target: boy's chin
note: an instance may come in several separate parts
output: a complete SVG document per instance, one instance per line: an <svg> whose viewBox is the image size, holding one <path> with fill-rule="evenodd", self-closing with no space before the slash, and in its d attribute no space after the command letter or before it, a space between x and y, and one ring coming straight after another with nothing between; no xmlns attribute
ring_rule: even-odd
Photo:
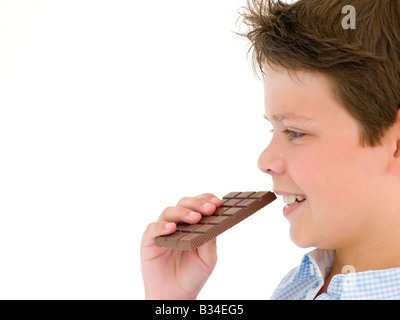
<svg viewBox="0 0 400 320"><path fill-rule="evenodd" d="M315 242L313 238L311 237L309 233L303 232L299 231L301 230L296 230L296 228L291 226L290 229L290 237L292 242L297 246L301 248L304 248L317 247Z"/></svg>

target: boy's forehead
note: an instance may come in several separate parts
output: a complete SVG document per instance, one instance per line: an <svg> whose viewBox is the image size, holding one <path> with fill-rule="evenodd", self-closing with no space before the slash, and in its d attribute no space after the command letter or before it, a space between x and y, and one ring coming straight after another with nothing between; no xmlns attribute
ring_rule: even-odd
<svg viewBox="0 0 400 320"><path fill-rule="evenodd" d="M293 120L306 121L314 119L314 115L323 109L322 105L326 106L335 105L342 105L336 96L333 84L328 76L321 73L309 71L292 71L282 68L276 68L268 70L269 72L263 76L264 80L265 105L266 113L264 116L267 120L281 121L286 120ZM303 115L313 116L312 119Z"/></svg>
<svg viewBox="0 0 400 320"><path fill-rule="evenodd" d="M292 112L287 112L289 113L280 113L271 115L271 119L275 121L282 121L287 119L290 120L298 120L307 121L312 120L311 118L303 116L298 115ZM268 114L264 114L264 118L269 121L270 121L270 118L266 115Z"/></svg>
<svg viewBox="0 0 400 320"><path fill-rule="evenodd" d="M315 90L322 90L329 94L333 94L333 84L332 79L329 75L319 72L307 70L290 70L279 66L275 66L265 70L263 73L263 81L266 86L265 89L271 88L275 89L279 88L283 88L289 86L293 89L294 88L303 92L308 90L315 93Z"/></svg>

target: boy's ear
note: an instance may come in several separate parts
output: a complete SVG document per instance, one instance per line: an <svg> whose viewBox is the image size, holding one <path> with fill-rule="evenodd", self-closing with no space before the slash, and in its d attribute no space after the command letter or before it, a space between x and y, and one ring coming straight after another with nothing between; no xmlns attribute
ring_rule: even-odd
<svg viewBox="0 0 400 320"><path fill-rule="evenodd" d="M400 176L400 109L398 109L397 115L397 119L393 126L393 131L394 135L393 136L395 140L395 141L392 142L394 146L394 152L391 161L390 165L390 169L391 173L397 176Z"/></svg>
<svg viewBox="0 0 400 320"><path fill-rule="evenodd" d="M397 147L393 155L395 158L400 158L400 139L399 139L395 142L397 142L396 145Z"/></svg>

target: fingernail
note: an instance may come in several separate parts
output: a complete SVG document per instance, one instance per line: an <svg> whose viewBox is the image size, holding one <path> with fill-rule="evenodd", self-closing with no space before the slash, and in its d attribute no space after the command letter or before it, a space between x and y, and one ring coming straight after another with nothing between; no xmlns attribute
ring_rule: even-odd
<svg viewBox="0 0 400 320"><path fill-rule="evenodd" d="M214 208L214 205L210 203L205 203L203 206L204 209L209 210L212 208Z"/></svg>
<svg viewBox="0 0 400 320"><path fill-rule="evenodd" d="M217 197L213 197L210 201L215 204L217 205L221 202L220 201Z"/></svg>
<svg viewBox="0 0 400 320"><path fill-rule="evenodd" d="M165 223L164 229L166 229L166 230L170 228L170 226L174 223L167 223L166 225Z"/></svg>
<svg viewBox="0 0 400 320"><path fill-rule="evenodd" d="M193 211L192 210L189 214L190 217L194 217L192 216L198 215L198 213Z"/></svg>

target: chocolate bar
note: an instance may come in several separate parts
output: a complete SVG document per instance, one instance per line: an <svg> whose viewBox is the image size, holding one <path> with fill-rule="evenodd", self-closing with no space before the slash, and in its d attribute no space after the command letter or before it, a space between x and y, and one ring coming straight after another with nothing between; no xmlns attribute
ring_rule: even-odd
<svg viewBox="0 0 400 320"><path fill-rule="evenodd" d="M223 197L222 203L211 216L203 216L199 223L195 224L190 224L182 223L178 224L175 232L169 235L160 236L156 238L156 245L160 247L174 248L184 250L192 250L197 248L245 219L271 202L276 199L276 195L272 192L266 191L258 192L231 192Z"/></svg>

